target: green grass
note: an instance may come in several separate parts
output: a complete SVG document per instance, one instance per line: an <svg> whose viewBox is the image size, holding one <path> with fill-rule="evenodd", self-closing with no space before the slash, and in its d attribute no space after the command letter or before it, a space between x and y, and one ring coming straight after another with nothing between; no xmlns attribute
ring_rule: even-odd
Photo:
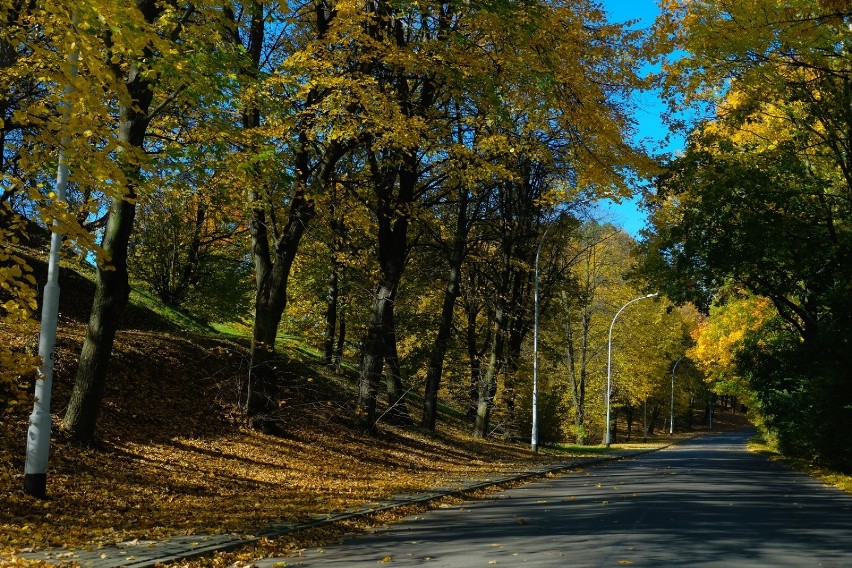
<svg viewBox="0 0 852 568"><path fill-rule="evenodd" d="M157 296L145 288L134 284L131 290L129 302L138 308L146 309L158 315L172 325L180 329L201 334L210 334L211 330L210 326L197 319L187 312L180 309L165 305Z"/></svg>
<svg viewBox="0 0 852 568"><path fill-rule="evenodd" d="M252 331L250 326L242 322L213 322L208 325L218 334L236 339L248 339L252 336Z"/></svg>
<svg viewBox="0 0 852 568"><path fill-rule="evenodd" d="M606 454L611 452L611 448L602 445L588 446L573 444L558 444L548 447L556 452L570 454Z"/></svg>
<svg viewBox="0 0 852 568"><path fill-rule="evenodd" d="M802 458L798 458L784 455L771 443L766 441L759 434L749 441L748 446L749 450L764 456L774 461L780 461L792 469L805 473L820 480L827 485L835 486L848 494L852 494L852 475L841 472L824 467Z"/></svg>

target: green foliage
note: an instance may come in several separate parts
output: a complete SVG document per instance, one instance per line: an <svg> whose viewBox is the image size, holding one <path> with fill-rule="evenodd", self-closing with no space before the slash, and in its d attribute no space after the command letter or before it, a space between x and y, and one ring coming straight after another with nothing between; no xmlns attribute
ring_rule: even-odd
<svg viewBox="0 0 852 568"><path fill-rule="evenodd" d="M852 470L852 441L848 435L852 428L852 384L848 379L848 371L852 358L847 350L845 357L836 358L836 345L815 346L803 343L778 325L750 334L737 356L737 364L748 377L764 427L783 453L812 459L827 465L847 471ZM825 352L830 357L814 361L814 349Z"/></svg>
<svg viewBox="0 0 852 568"><path fill-rule="evenodd" d="M253 297L253 281L250 266L230 255L220 254L210 254L205 260L200 279L191 289L186 300L185 308L206 322L221 322L238 321L250 316Z"/></svg>
<svg viewBox="0 0 852 568"><path fill-rule="evenodd" d="M719 341L699 359L716 362L716 374L728 380L744 377L753 395L758 418L786 451L835 463L849 465L849 446L840 433L848 431L850 394L847 379L852 328L852 267L848 252L852 247L852 181L848 137L852 116L848 112L852 80L847 70L852 34L836 3L813 0L795 0L781 4L767 0L668 3L658 28L684 55L664 68L673 106L700 102L716 114L695 127L683 155L672 161L658 181L656 196L650 196L654 229L647 242L646 274L674 298L691 300L706 309L727 290L747 291L775 310L778 318L754 318L743 312L737 323L734 309L712 311L708 328L727 329L730 353L722 353Z"/></svg>

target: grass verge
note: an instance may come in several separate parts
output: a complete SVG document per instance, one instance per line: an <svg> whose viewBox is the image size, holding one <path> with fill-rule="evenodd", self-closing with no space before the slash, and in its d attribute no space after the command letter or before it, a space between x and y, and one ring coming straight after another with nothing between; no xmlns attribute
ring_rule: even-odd
<svg viewBox="0 0 852 568"><path fill-rule="evenodd" d="M772 460L782 462L792 469L805 473L820 480L826 485L836 487L848 494L852 494L852 475L847 474L824 467L805 459L792 457L783 455L775 448L760 437L756 437L749 441L749 450L767 457Z"/></svg>

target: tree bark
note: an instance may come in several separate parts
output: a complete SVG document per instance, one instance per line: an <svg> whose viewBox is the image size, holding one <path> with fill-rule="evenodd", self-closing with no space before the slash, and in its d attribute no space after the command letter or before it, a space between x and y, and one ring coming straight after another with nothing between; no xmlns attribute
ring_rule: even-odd
<svg viewBox="0 0 852 568"><path fill-rule="evenodd" d="M388 396L389 408L387 415L390 422L398 425L409 426L415 424L408 410L405 400L406 391L402 381L402 376L397 347L392 305L389 314L389 322L387 323L388 335L386 339L386 384Z"/></svg>
<svg viewBox="0 0 852 568"><path fill-rule="evenodd" d="M340 310L339 319L339 327L336 346L334 352L333 365L336 371L340 373L342 366L342 360L345 342L346 330L346 315L345 306Z"/></svg>
<svg viewBox="0 0 852 568"><path fill-rule="evenodd" d="M316 213L313 203L307 195L307 189L312 182L327 186L336 164L344 152L343 142L334 142L329 144L322 159L312 165L310 145L304 133L297 133L294 143L295 189L291 198L285 225L279 232L271 216L266 214L267 204L256 187L249 192L249 202L252 209L249 223L252 240L252 254L256 275L255 319L249 371L245 387L245 401L243 410L253 427L266 430L269 412L273 411L277 379L274 366L276 334L286 305L288 281L293 262L308 225ZM251 5L252 14L247 49L250 60L249 74L259 75L265 23L261 2L254 1ZM328 12L320 2L316 8L317 32L321 37L327 30L334 12ZM250 131L260 126L260 111L256 108L248 108L243 115L243 128ZM307 107L317 102L319 94L312 92L307 95Z"/></svg>
<svg viewBox="0 0 852 568"><path fill-rule="evenodd" d="M337 256L343 252L343 245L345 238L345 227L342 215L336 212L336 203L337 197L336 192L332 197L329 213L331 218L332 242L330 247L331 261L331 269L327 292L326 327L324 342L324 362L330 367L339 367L339 361L335 363L335 342L337 338L337 328L340 311L340 278L342 266ZM341 326L344 324L341 317Z"/></svg>
<svg viewBox="0 0 852 568"><path fill-rule="evenodd" d="M391 187L377 188L382 194L383 205L378 210L378 254L382 277L376 289L370 323L362 347L361 367L359 377L359 395L356 419L360 426L369 431L375 431L377 397L382 371L388 350L388 339L393 329L393 304L407 253L407 240L408 218L396 214L390 200Z"/></svg>
<svg viewBox="0 0 852 568"><path fill-rule="evenodd" d="M332 267L328 285L326 315L326 327L323 345L324 361L327 366L331 367L334 365L335 341L337 332L338 316L339 294L339 268L336 262L332 262Z"/></svg>
<svg viewBox="0 0 852 568"><path fill-rule="evenodd" d="M464 307L467 320L466 327L465 340L470 372L470 378L467 401L466 416L471 422L475 421L477 412L479 385L483 379L482 370L482 360L487 350L491 347L493 324L487 326L487 332L480 349L478 344L477 321L481 308L476 295L480 294L479 286L474 282L475 278L471 276L471 282L469 286L471 290L469 294L465 294Z"/></svg>
<svg viewBox="0 0 852 568"><path fill-rule="evenodd" d="M86 337L82 347L74 386L63 421L63 429L67 431L72 439L80 443L91 443L94 438L97 420L103 397L110 360L118 324L127 304L130 291L126 264L128 243L135 215L135 203L116 196L111 201L110 215L102 247L111 257L111 267L98 267L95 294L88 324ZM132 200L133 194L129 193L127 198Z"/></svg>
<svg viewBox="0 0 852 568"><path fill-rule="evenodd" d="M492 346L486 371L478 387L477 394L477 403L474 430L474 436L483 439L489 435L490 415L497 388L497 378L504 364L505 332L505 317L502 305L498 305L495 316Z"/></svg>
<svg viewBox="0 0 852 568"><path fill-rule="evenodd" d="M73 389L63 421L63 427L72 439L81 443L91 443L94 438L97 420L102 400L117 327L128 301L130 291L127 266L128 245L134 222L136 209L135 201L140 175L140 167L137 156L118 156L126 161L125 172L128 181L123 195L112 197L102 247L110 258L110 266L99 266L95 295ZM153 85L132 62L124 80L131 99L131 104L119 106L118 141L134 151L142 152L150 118L148 114L153 98ZM137 5L148 23L153 23L163 8L153 0L137 0Z"/></svg>
<svg viewBox="0 0 852 568"><path fill-rule="evenodd" d="M438 397L444 361L452 330L453 316L455 305L460 293L461 267L467 242L467 235L469 228L467 211L468 207L467 191L463 191L464 198L459 205L458 216L449 269L447 284L444 295L437 337L431 351L427 372L421 426L434 433L436 426Z"/></svg>
<svg viewBox="0 0 852 568"><path fill-rule="evenodd" d="M389 310L394 296L393 285L387 282L383 282L378 285L375 293L371 319L365 338L362 344L362 354L359 378L359 395L356 416L356 421L360 426L369 431L374 431L376 427L376 416L377 397L386 350L387 332L385 327L387 319L385 312Z"/></svg>

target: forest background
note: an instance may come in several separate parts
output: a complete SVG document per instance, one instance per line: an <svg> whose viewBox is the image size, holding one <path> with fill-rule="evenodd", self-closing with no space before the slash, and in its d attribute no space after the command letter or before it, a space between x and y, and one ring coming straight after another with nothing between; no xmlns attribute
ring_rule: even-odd
<svg viewBox="0 0 852 568"><path fill-rule="evenodd" d="M645 435L677 410L673 426L691 426L694 411L722 396L728 406L746 406L767 437L787 452L848 469L852 399L848 370L850 201L849 3L837 0L752 0L735 9L724 2L662 2L660 16L650 29L612 23L597 2L431 2L396 0L228 3L138 0L134 3L5 0L1 5L0 72L6 89L0 94L3 342L0 410L7 425L24 424L41 364L36 345L39 282L33 269L47 253L46 227L63 235L63 266L90 275L95 287L60 426L68 442L93 445L111 380L110 361L134 285L173 309L204 321L198 346L214 338L245 346L240 365L226 372L217 408L254 431L284 436L294 412L287 403L309 377L292 369L297 354L285 339L295 337L314 347L332 375L351 378L351 389L325 401L346 424L376 435L389 423L436 432L441 408L459 408L476 438L525 439L531 427L534 373L541 442L599 443L604 434L608 335L614 316L627 302L656 290L667 298L630 305L613 328L614 416L630 429L641 420ZM634 143L634 92L659 88L670 103L672 124L690 135L683 153L654 159ZM641 191L652 222L639 243L619 229L590 219L591 206L601 198L628 198ZM15 471L21 457L9 449L0 458L5 471ZM690 125L673 119L692 108ZM533 373L533 342L540 358Z"/></svg>

